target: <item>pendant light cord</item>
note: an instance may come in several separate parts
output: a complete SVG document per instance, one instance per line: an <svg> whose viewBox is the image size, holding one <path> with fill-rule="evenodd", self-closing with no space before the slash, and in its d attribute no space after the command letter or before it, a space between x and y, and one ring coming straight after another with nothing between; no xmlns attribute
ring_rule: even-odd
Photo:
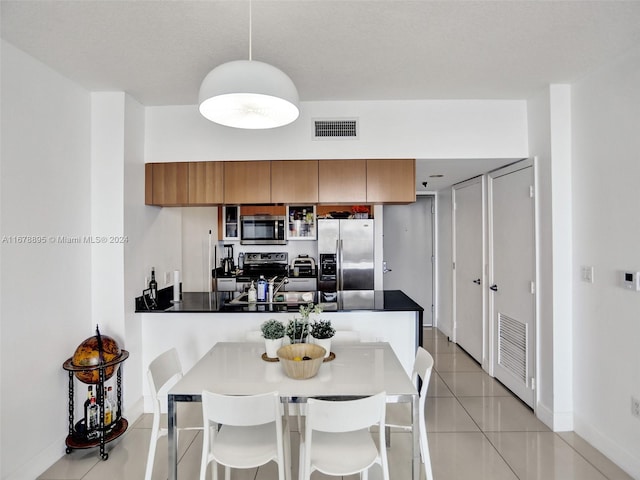
<svg viewBox="0 0 640 480"><path fill-rule="evenodd" d="M249 0L249 61L253 60L252 59L252 0Z"/></svg>

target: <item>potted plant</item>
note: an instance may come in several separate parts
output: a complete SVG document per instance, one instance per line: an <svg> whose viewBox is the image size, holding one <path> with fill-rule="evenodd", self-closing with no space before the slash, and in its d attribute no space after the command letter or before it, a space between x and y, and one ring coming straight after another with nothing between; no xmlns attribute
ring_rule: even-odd
<svg viewBox="0 0 640 480"><path fill-rule="evenodd" d="M325 350L325 358L329 356L331 347L331 340L335 333L335 329L332 325L330 320L323 320L319 319L310 324L310 333L315 344L322 346Z"/></svg>
<svg viewBox="0 0 640 480"><path fill-rule="evenodd" d="M285 327L283 323L274 319L269 319L262 324L261 327L262 334L265 340L265 348L267 357L272 358L277 358L277 351L282 346L285 333Z"/></svg>
<svg viewBox="0 0 640 480"><path fill-rule="evenodd" d="M299 310L300 318L295 318L289 322L286 328L286 334L290 339L292 343L303 343L305 340L309 332L309 318L312 313L317 314L322 313L322 307L318 305L314 305L313 303L309 303L306 305L300 305Z"/></svg>
<svg viewBox="0 0 640 480"><path fill-rule="evenodd" d="M289 338L291 343L303 343L308 335L309 325L308 320L303 318L301 319L295 318L292 320L290 320L286 327L286 334Z"/></svg>

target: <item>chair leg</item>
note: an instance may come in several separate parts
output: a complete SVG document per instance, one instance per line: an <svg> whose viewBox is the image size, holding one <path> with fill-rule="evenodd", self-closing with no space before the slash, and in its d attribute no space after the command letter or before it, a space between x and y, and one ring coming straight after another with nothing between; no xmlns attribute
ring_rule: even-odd
<svg viewBox="0 0 640 480"><path fill-rule="evenodd" d="M230 467L226 466L225 467L225 480L230 480L230 474L231 470Z"/></svg>
<svg viewBox="0 0 640 480"><path fill-rule="evenodd" d="M154 465L156 448L157 447L158 433L157 431L152 430L151 438L149 448L145 473L145 480L151 480L152 476L152 473Z"/></svg>

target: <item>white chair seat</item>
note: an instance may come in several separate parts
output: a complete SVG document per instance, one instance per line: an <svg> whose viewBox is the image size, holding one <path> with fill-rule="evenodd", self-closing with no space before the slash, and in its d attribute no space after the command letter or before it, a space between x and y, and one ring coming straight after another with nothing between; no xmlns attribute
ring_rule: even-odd
<svg viewBox="0 0 640 480"><path fill-rule="evenodd" d="M378 451L369 431L367 429L351 432L346 432L337 434L324 432L313 432L311 462L317 470L328 475L339 476L357 473L373 465L378 457Z"/></svg>
<svg viewBox="0 0 640 480"><path fill-rule="evenodd" d="M277 455L277 445L272 441L276 426L273 422L256 426L241 427L222 425L212 448L212 453L215 458L224 459L224 464L234 468L249 468L266 464Z"/></svg>

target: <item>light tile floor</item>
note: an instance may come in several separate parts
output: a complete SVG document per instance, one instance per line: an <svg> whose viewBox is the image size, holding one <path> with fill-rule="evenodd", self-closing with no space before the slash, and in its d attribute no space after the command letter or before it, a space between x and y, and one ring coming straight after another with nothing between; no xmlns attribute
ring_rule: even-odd
<svg viewBox="0 0 640 480"><path fill-rule="evenodd" d="M436 329L425 329L424 346L434 357L435 365L428 391L426 414L429 444L435 480L499 480L504 479L517 480L631 480L629 476L581 438L571 432L555 434L537 419L530 410L498 382L487 375L474 360ZM110 458L106 461L100 461L96 449L75 451L63 457L40 476L37 480L141 480L144 476L152 417L146 414L133 425L123 437L107 445ZM201 432L185 432L180 435L178 476L182 479L198 479L201 448ZM410 479L410 434L393 432L388 452L391 480ZM272 463L258 469L232 471L232 480L277 480L276 465ZM154 480L167 479L167 446L165 437L159 440L153 476ZM292 432L293 478L297 478L297 461L298 433ZM375 468L370 476L374 480L382 477ZM333 478L314 473L312 479ZM180 412L180 418L184 420L187 414ZM198 424L195 417L190 423ZM356 476L344 478L354 480Z"/></svg>

